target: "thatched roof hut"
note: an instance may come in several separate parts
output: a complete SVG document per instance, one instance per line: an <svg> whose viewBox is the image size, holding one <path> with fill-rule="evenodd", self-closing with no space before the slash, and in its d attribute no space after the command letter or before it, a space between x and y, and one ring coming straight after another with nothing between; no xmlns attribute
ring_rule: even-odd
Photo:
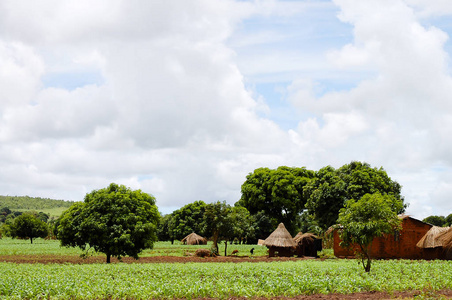
<svg viewBox="0 0 452 300"><path fill-rule="evenodd" d="M180 241L184 244L191 245L206 245L207 243L207 239L193 232L194 233L192 233L188 235Z"/></svg>
<svg viewBox="0 0 452 300"><path fill-rule="evenodd" d="M448 230L447 230L443 232L438 235L438 239L442 242L444 248L450 251L452 251L452 227L449 227Z"/></svg>
<svg viewBox="0 0 452 300"><path fill-rule="evenodd" d="M268 236L264 241L263 245L267 246L268 247L293 247L295 246L295 242L294 242L292 237L285 227L283 223L280 223L275 231Z"/></svg>
<svg viewBox="0 0 452 300"><path fill-rule="evenodd" d="M276 255L283 256L293 256L293 250L296 245L292 237L285 227L283 223L280 223L277 228L274 232L270 234L268 238L264 240L263 244L269 248L269 256L271 257Z"/></svg>
<svg viewBox="0 0 452 300"><path fill-rule="evenodd" d="M304 234L300 232L293 238L294 242L298 245L299 244L307 243L313 241L318 238L317 236L312 233L304 233Z"/></svg>
<svg viewBox="0 0 452 300"><path fill-rule="evenodd" d="M303 234L301 231L299 232L294 236L296 237L293 237L293 239L296 243L297 241Z"/></svg>
<svg viewBox="0 0 452 300"><path fill-rule="evenodd" d="M322 249L322 240L318 237L312 233L305 233L299 232L293 239L296 244L296 250L295 252L297 256L308 256L317 257L317 251L321 251Z"/></svg>
<svg viewBox="0 0 452 300"><path fill-rule="evenodd" d="M432 248L443 247L443 242L439 237L441 234L446 232L451 228L447 227L443 227L433 226L419 241L416 245L417 247L422 248Z"/></svg>

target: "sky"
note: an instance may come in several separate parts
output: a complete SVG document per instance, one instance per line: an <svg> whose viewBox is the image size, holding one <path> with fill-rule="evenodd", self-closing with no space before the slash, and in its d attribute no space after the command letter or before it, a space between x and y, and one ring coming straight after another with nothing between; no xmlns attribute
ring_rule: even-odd
<svg viewBox="0 0 452 300"><path fill-rule="evenodd" d="M138 0L43 0L30 2L23 0L0 0L0 194L82 201L86 193L106 187L113 182L154 195L161 213L169 213L195 200L236 202L241 198L240 189L248 174L260 167L276 168L282 165L316 170L329 165L338 168L352 161L368 162L372 167L383 167L391 178L402 185L408 214L421 219L431 215L447 215L452 213L452 77L451 67L452 2L448 0L310 0L292 1L258 0L251 1L217 0L152 1Z"/></svg>

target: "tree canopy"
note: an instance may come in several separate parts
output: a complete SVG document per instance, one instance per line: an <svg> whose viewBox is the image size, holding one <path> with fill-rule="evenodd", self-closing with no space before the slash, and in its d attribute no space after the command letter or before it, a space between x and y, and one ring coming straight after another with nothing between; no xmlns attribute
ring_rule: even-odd
<svg viewBox="0 0 452 300"><path fill-rule="evenodd" d="M369 246L374 238L382 236L400 228L401 221L398 217L397 212L404 207L402 201L391 195L382 195L378 193L373 194L366 194L358 200L351 199L346 202L345 207L340 209L339 217L338 219L340 236L342 240L341 245L348 248L358 244L363 266L366 272L369 272L371 267L371 259L369 251Z"/></svg>
<svg viewBox="0 0 452 300"><path fill-rule="evenodd" d="M206 207L206 203L202 201L196 201L186 205L172 213L172 222L168 226L170 231L172 231L172 235L174 239L180 240L189 234L193 232L203 235L203 226L202 224Z"/></svg>
<svg viewBox="0 0 452 300"><path fill-rule="evenodd" d="M262 168L258 168L248 175L241 188L242 196L236 205L245 207L253 215L261 211L265 212L266 216L271 216L272 226L276 227L279 223L283 222L288 230L293 233L296 231L297 216L303 211L306 202L303 196L303 189L307 183L314 178L315 173L305 168L294 168L285 166L281 166L276 169Z"/></svg>
<svg viewBox="0 0 452 300"><path fill-rule="evenodd" d="M99 252L105 253L107 257L107 263L110 263L111 256L119 258L127 255L137 259L139 254L143 249L152 248L156 237L156 228L160 216L156 206L154 197L139 190L134 191L124 186L112 183L106 188L92 191L86 195L83 203L76 203L63 213L60 219L57 231L57 236L62 246L79 247L84 250L90 247Z"/></svg>
<svg viewBox="0 0 452 300"><path fill-rule="evenodd" d="M15 218L11 224L9 233L12 237L25 238L29 238L31 243L33 243L33 239L39 237L43 238L47 237L48 233L48 227L46 223L41 220L33 214L29 213L23 213Z"/></svg>
<svg viewBox="0 0 452 300"><path fill-rule="evenodd" d="M369 164L361 162L352 162L343 166L337 170L330 166L325 167L316 172L315 179L309 182L304 189L305 197L307 198L306 207L309 212L324 230L333 225L336 224L339 211L349 199L359 199L366 194L370 194L379 193L383 195L390 195L403 203L404 199L401 195L401 185L391 179L383 168L372 168ZM404 205L396 212L400 214L405 211L406 205Z"/></svg>
<svg viewBox="0 0 452 300"><path fill-rule="evenodd" d="M233 235L233 231L230 214L232 209L230 205L223 202L218 201L213 203L207 204L206 208L203 222L204 232L210 232L213 240L213 247L218 255L218 242L222 239L229 239Z"/></svg>
<svg viewBox="0 0 452 300"><path fill-rule="evenodd" d="M452 213L447 216L448 217L433 215L429 216L423 219L423 223L424 222L431 224L435 226L444 227L448 226L452 226Z"/></svg>

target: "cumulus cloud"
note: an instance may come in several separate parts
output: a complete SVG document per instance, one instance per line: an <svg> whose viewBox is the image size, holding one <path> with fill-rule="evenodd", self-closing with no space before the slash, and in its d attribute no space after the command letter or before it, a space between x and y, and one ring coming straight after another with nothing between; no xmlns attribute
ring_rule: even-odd
<svg viewBox="0 0 452 300"><path fill-rule="evenodd" d="M300 100L303 108L315 113L316 117L300 122L296 133L300 140L313 140L322 149L320 159L324 160L332 152L337 165L349 159L361 159L378 166L383 166L389 171L403 179L398 181L405 186L406 201L413 204L408 211L425 217L426 211L433 213L440 207L448 207L443 201L448 189L435 171L427 172L434 168L439 161L450 163L450 156L445 149L452 146L445 137L451 128L448 121L451 109L448 97L452 91L451 78L448 67L450 58L444 47L449 35L438 28L422 26L412 7L403 1L372 1L360 2L344 0L335 1L341 10L338 16L340 20L353 25L354 40L340 49L333 49L327 52L327 57L332 65L340 69L366 69L375 71L375 76L361 81L351 90L327 93L315 99ZM292 97L300 98L300 90L291 90ZM412 174L418 172L415 176L404 176L404 171ZM435 181L429 181L424 176L425 172ZM419 191L415 185L421 186L423 190ZM419 177L425 181L419 185ZM301 95L310 93L304 91Z"/></svg>
<svg viewBox="0 0 452 300"><path fill-rule="evenodd" d="M3 166L0 176L2 190L9 194L20 194L81 200L85 192L115 181L155 194L161 206L175 207L199 199L237 201L239 196L239 187L246 173L252 170L258 162L238 164L233 156L251 152L262 153L278 151L288 137L275 123L260 118L255 112L258 105L243 85L243 76L234 62L234 52L224 44L237 23L255 9L248 4L229 1L168 1L160 3L138 1L70 2L46 1L40 5L24 7L24 2L4 1L2 5L0 39L1 87L4 87L1 102L0 158ZM44 86L43 76L51 74L70 74L76 72L97 72L103 77L102 81L70 89L52 86L51 78Z"/></svg>
<svg viewBox="0 0 452 300"><path fill-rule="evenodd" d="M353 160L364 160L375 166L384 166L392 177L404 186L404 192L414 214L432 213L444 206L449 189L450 165L451 103L447 100L452 91L448 54L444 48L450 36L440 28L426 25L422 20L440 12L441 6L430 9L427 2L418 0L378 1L357 1L309 2L262 1L253 2L204 0L151 2L145 1L62 1L47 0L34 5L24 1L2 1L0 5L0 144L0 187L1 193L81 200L86 192L117 182L154 194L163 211L200 199L206 201L225 200L232 204L240 198L240 187L247 173L261 166L276 167L280 165L303 166L314 169L329 165L340 166ZM297 30L285 31L289 19L308 15L313 21L326 9L330 14L333 8L337 10L337 20L350 27L350 38L324 50L307 51L309 44L286 42L299 37ZM252 76L273 80L286 89L280 100L299 118L299 123L286 131L270 117L278 104L245 85ZM257 15L273 21L274 27L246 35L235 34ZM355 73L355 86L334 90L318 79L337 80L346 72ZM261 46L255 53L243 55L242 50L251 45ZM302 29L305 42L313 27ZM435 171L438 165L445 167L441 174Z"/></svg>

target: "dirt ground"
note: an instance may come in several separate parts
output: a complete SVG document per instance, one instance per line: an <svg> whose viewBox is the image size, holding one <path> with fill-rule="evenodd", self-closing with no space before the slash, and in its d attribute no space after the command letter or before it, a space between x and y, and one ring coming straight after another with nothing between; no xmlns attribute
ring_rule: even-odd
<svg viewBox="0 0 452 300"><path fill-rule="evenodd" d="M283 300L302 300L300 299L315 300L323 299L332 300L337 300L341 299L348 300L355 299L359 300L366 299L452 299L452 289L447 289L435 292L431 291L420 291L396 292L391 294L380 292L365 292L349 294L329 294L301 295L294 297L275 297L270 299ZM293 261L314 258L293 258L277 257L271 258L259 256L260 257L250 257L232 256L226 257L222 256L216 257L202 258L191 256L180 257L174 256L156 256L154 257L140 257L138 261L129 257L124 257L121 263L181 263L202 262L206 263L213 262L230 262L234 263L247 262L262 262L285 261ZM101 263L105 263L105 256L92 256L85 259L77 256L34 255L0 255L0 262L25 263L41 263L45 264L54 263L63 263L84 264ZM241 298L229 298L236 300L251 300L242 296ZM116 263L120 262L116 258L112 258L112 263ZM269 298L254 298L254 300L266 300ZM205 298L201 300L213 300Z"/></svg>

